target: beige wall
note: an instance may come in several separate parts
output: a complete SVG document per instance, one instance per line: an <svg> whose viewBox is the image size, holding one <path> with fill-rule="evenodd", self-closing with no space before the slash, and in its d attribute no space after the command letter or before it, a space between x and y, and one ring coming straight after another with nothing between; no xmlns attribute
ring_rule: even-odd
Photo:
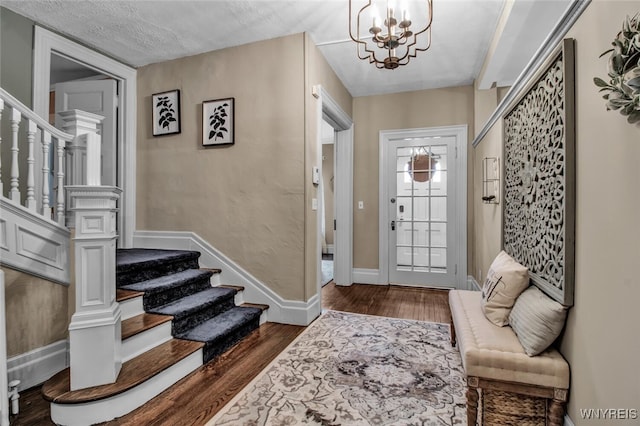
<svg viewBox="0 0 640 426"><path fill-rule="evenodd" d="M473 187L469 190L473 192L474 218L473 231L468 240L472 248L472 266L468 273L474 277L478 283L482 284L489 266L501 248L501 233L500 226L502 218L502 204L486 204L482 202L482 185L483 159L487 157L502 157L502 120L500 119L485 136L480 144L474 149L473 164ZM481 131L485 123L496 108L500 100L499 90L494 88L489 90L476 90L474 99L475 111L475 125L476 135Z"/></svg>
<svg viewBox="0 0 640 426"><path fill-rule="evenodd" d="M637 14L637 3L618 1L597 2L593 1L567 36L576 39L576 140L577 186L576 209L576 268L575 305L570 309L565 331L561 339L560 350L571 366L571 385L568 414L576 425L609 425L611 420L581 420L580 409L597 408L640 408L640 381L637 371L637 363L640 356L640 340L638 336L640 288L637 284L637 265L640 258L640 227L637 220L640 207L640 169L637 164L640 154L640 127L629 125L619 113L606 111L604 101L593 83L593 76L606 77L607 60L598 56L610 47L611 41L620 30L625 16ZM500 217L478 207L475 224L477 263L486 265L500 243ZM501 148L501 124L497 123L476 150L476 167L483 152L499 152ZM634 421L617 421L621 424L638 424Z"/></svg>
<svg viewBox="0 0 640 426"><path fill-rule="evenodd" d="M364 209L357 209L354 205L354 268L378 269L379 207L378 191L379 187L379 130L418 128L467 124L469 131L468 137L469 149L468 187L472 189L472 159L473 151L470 145L473 138L474 90L472 86L464 86L402 93L354 98L353 105L354 129L354 203L364 201ZM468 200L468 217L471 222L473 215L473 206L469 195ZM469 253L467 261L470 265L471 258Z"/></svg>
<svg viewBox="0 0 640 426"><path fill-rule="evenodd" d="M193 231L227 255L285 299L304 300L305 203L305 160L304 35L298 34L146 66L138 70L137 230ZM207 100L235 97L235 145L203 148L201 138L201 103ZM151 133L151 94L172 89L181 89L181 106L182 134L154 138Z"/></svg>
<svg viewBox="0 0 640 426"><path fill-rule="evenodd" d="M7 333L7 357L15 356L67 338L68 318L67 306L68 288L6 267L1 267L5 274L6 321Z"/></svg>
<svg viewBox="0 0 640 426"><path fill-rule="evenodd" d="M311 210L312 199L319 196L317 186L312 184L312 166L322 167L322 152L318 145L318 134L322 124L318 120L318 110L321 106L320 101L312 95L312 88L316 85L321 85L348 115L352 117L352 97L330 67L321 53L309 35L305 33L305 83L304 87L305 105L305 232L305 301L318 293L319 285L317 277L319 261L321 254L318 248L319 239L317 223L319 211Z"/></svg>

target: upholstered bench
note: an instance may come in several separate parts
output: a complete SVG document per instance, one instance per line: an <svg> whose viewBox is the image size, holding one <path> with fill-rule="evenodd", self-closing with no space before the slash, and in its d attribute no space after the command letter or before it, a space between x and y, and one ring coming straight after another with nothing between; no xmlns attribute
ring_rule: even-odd
<svg viewBox="0 0 640 426"><path fill-rule="evenodd" d="M454 347L457 341L467 379L467 414L469 426L477 424L479 393L480 388L482 407L482 425L516 424L521 425L535 424L562 425L569 384L569 365L556 349L550 348L535 356L528 356L524 350L512 328L508 326L501 327L489 322L481 308L481 293L474 291L450 290L449 297L452 318L451 327L451 342ZM510 414L510 421L500 417Z"/></svg>

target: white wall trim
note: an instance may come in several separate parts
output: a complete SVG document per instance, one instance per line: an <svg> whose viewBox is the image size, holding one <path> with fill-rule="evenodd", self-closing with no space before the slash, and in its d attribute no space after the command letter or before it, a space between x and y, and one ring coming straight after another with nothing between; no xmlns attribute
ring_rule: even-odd
<svg viewBox="0 0 640 426"><path fill-rule="evenodd" d="M300 325L307 325L320 314L320 298L317 293L307 301L297 301L284 299L269 288L261 281L196 234L191 232L155 231L135 231L133 238L134 247L143 248L176 249L200 251L201 255L199 260L202 267L221 269L220 282L224 284L239 285L246 287L243 293L244 300L251 303L268 304L267 319L271 322Z"/></svg>
<svg viewBox="0 0 640 426"><path fill-rule="evenodd" d="M481 286L480 285L473 276L469 275L467 277L467 290L475 291L479 291L481 290Z"/></svg>
<svg viewBox="0 0 640 426"><path fill-rule="evenodd" d="M467 275L467 152L468 125L461 125L408 129L384 130L379 132L379 261L380 278L384 281L389 282L389 237L388 233L389 217L389 211L387 201L389 197L389 192L386 184L386 166L388 161L385 144L392 138L400 135L416 137L443 136L455 136L457 155L455 159L457 167L456 204L456 223L460 225L456 245L459 252L455 254L458 266L457 270L456 283L456 288L466 288Z"/></svg>
<svg viewBox="0 0 640 426"><path fill-rule="evenodd" d="M119 114L118 121L124 124L119 127L118 150L118 185L123 191L118 217L118 227L121 247L131 247L135 228L136 208L136 131L137 73L135 69L61 36L36 25L34 35L33 84L33 110L48 121L49 109L50 67L52 52L118 80L119 84ZM36 170L41 170L42 165L41 150L36 150ZM36 186L40 189L41 181Z"/></svg>
<svg viewBox="0 0 640 426"><path fill-rule="evenodd" d="M68 367L68 340L61 340L46 346L32 350L23 354L11 357L7 359L8 381L20 380L19 390L21 391L43 383L55 374L63 370Z"/></svg>
<svg viewBox="0 0 640 426"><path fill-rule="evenodd" d="M334 254L334 245L332 244L327 244L326 247L326 254Z"/></svg>
<svg viewBox="0 0 640 426"><path fill-rule="evenodd" d="M564 426L575 426L573 422L567 413L566 415L565 413L564 422Z"/></svg>
<svg viewBox="0 0 640 426"><path fill-rule="evenodd" d="M312 88L314 96L319 100L321 106L318 110L317 122L318 132L317 136L318 152L322 152L321 146L322 142L321 126L323 119L336 130L335 146L335 159L336 165L335 169L334 194L336 229L334 236L334 282L339 285L350 285L353 281L352 273L353 263L353 165L354 139L353 122L351 118L321 85L316 85ZM321 237L321 215L318 215L317 231L319 240ZM321 291L320 272L318 272L318 295ZM322 267L318 258L318 270Z"/></svg>
<svg viewBox="0 0 640 426"><path fill-rule="evenodd" d="M385 285L389 284L382 279L379 270L375 269L353 268L353 280L354 284L364 284Z"/></svg>
<svg viewBox="0 0 640 426"><path fill-rule="evenodd" d="M0 220L0 264L64 285L68 285L70 281L69 259L70 231L66 228L2 197L0 197L0 209L2 213Z"/></svg>

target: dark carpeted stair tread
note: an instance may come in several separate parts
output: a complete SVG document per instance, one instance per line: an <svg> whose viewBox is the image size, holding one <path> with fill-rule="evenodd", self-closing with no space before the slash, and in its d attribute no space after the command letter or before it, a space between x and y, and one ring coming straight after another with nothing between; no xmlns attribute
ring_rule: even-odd
<svg viewBox="0 0 640 426"><path fill-rule="evenodd" d="M207 289L179 299L165 305L151 309L150 312L158 314L171 315L178 319L182 318L189 315L193 312L221 303L226 300L232 300L236 292L231 289L212 287Z"/></svg>
<svg viewBox="0 0 640 426"><path fill-rule="evenodd" d="M252 331L259 327L260 315L262 310L257 308L241 307L235 307L210 319L187 331L176 336L178 338L205 343L203 358L205 363L222 353L246 336Z"/></svg>
<svg viewBox="0 0 640 426"><path fill-rule="evenodd" d="M200 253L196 251L176 250L150 249L118 249L116 253L116 268L117 272L125 272L136 269L148 268L170 262L175 262L181 260L191 260L200 258Z"/></svg>
<svg viewBox="0 0 640 426"><path fill-rule="evenodd" d="M148 293L164 291L179 287L185 284L199 280L208 280L213 274L209 271L205 271L197 269L188 269L174 274L166 275L137 283L125 285L120 288L127 290L138 291Z"/></svg>
<svg viewBox="0 0 640 426"><path fill-rule="evenodd" d="M176 337L191 340L203 342L213 341L227 334L232 333L236 329L242 326L245 322L257 318L258 320L262 311L256 308L251 308L235 307L219 315Z"/></svg>
<svg viewBox="0 0 640 426"><path fill-rule="evenodd" d="M145 249L119 249L116 254L116 287L120 288L131 284L149 280L170 274L174 274L186 270L199 268L199 260L200 253L195 251L175 250Z"/></svg>

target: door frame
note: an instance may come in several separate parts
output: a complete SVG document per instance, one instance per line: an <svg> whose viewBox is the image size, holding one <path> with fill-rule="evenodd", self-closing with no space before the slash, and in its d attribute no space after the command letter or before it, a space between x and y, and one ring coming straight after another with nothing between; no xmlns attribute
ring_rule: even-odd
<svg viewBox="0 0 640 426"><path fill-rule="evenodd" d="M118 185L123 191L118 212L119 247L131 247L133 243L133 236L136 226L136 121L137 71L133 68L43 28L35 25L34 38L33 79L33 110L42 117L48 118L49 112L50 66L52 53L66 58L118 80L119 101L118 118L118 149L117 160L118 168L117 177ZM41 151L39 157L35 159L42 165ZM40 188L42 183L37 184Z"/></svg>
<svg viewBox="0 0 640 426"><path fill-rule="evenodd" d="M313 94L319 101L322 108L317 108L317 152L322 153L322 143L321 124L323 119L333 127L336 132L334 144L335 163L334 176L334 195L335 217L337 229L334 235L334 283L341 286L350 286L353 282L353 148L354 142L353 121L321 85L315 85L313 89ZM322 253L321 238L322 214L317 214L317 239L318 253ZM322 285L321 274L321 256L317 258L317 294L321 294ZM320 178L322 181L322 168L320 167ZM320 210L325 206L319 206Z"/></svg>
<svg viewBox="0 0 640 426"><path fill-rule="evenodd" d="M390 218L388 204L389 192L387 183L388 177L388 164L391 159L387 154L387 144L390 140L405 137L417 138L422 137L452 136L456 138L455 148L456 152L455 157L456 167L459 171L455 191L457 208L455 214L455 220L459 230L455 244L456 250L455 256L457 265L455 282L456 288L462 289L466 288L467 276L467 151L468 125L455 125L437 127L390 130L383 130L379 132L379 255L379 277L383 283L389 284L389 243L388 228Z"/></svg>

